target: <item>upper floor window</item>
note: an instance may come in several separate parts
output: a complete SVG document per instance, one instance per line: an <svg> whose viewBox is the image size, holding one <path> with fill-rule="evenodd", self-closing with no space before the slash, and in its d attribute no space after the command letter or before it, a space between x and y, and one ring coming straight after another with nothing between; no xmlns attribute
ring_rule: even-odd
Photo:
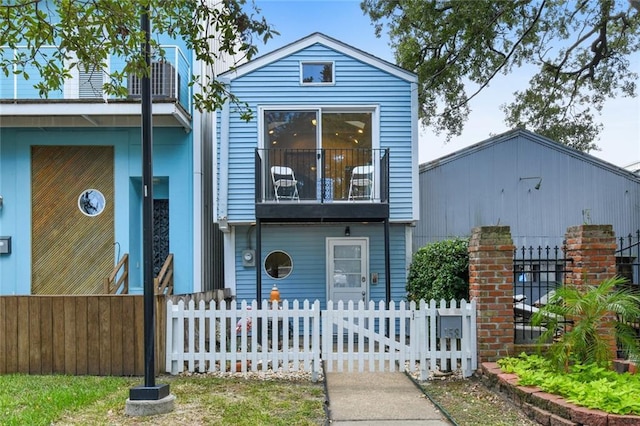
<svg viewBox="0 0 640 426"><path fill-rule="evenodd" d="M334 62L301 62L301 76L302 84L330 84L334 83Z"/></svg>

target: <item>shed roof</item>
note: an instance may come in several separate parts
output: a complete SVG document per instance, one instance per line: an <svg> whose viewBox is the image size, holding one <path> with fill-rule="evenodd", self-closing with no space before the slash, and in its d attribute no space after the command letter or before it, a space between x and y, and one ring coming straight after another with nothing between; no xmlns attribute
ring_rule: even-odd
<svg viewBox="0 0 640 426"><path fill-rule="evenodd" d="M522 128L516 128L492 137L432 161L420 164L418 173L422 173L458 159L475 153L501 143L520 137L588 163L614 173L640 182L640 176L628 170L605 161L594 156L578 150Z"/></svg>

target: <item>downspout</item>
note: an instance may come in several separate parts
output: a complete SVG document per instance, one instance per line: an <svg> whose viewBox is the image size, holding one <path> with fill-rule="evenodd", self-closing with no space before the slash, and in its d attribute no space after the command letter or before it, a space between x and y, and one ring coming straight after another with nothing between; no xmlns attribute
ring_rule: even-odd
<svg viewBox="0 0 640 426"><path fill-rule="evenodd" d="M197 292L202 292L203 274L203 245L204 241L203 234L203 204L202 200L203 194L202 190L203 186L203 138L207 135L206 128L206 123L210 116L206 113L193 110L192 146L193 176L193 190L192 194L193 200L193 272L193 286L192 291ZM198 72L201 77L203 74L202 64L198 61L193 52L192 63L200 67ZM199 88L194 89L199 92Z"/></svg>
<svg viewBox="0 0 640 426"><path fill-rule="evenodd" d="M229 232L228 221L228 195L229 155L229 128L230 112L229 101L226 100L221 111L220 130L220 154L219 181L217 211L217 218L219 225L219 229L224 232ZM227 86L231 85L229 79L221 79L221 82Z"/></svg>
<svg viewBox="0 0 640 426"><path fill-rule="evenodd" d="M261 295L262 291L261 272L261 267L262 263L261 258L261 244L262 224L260 219L256 217L256 253L255 257L256 261L256 301L260 304L262 298Z"/></svg>
<svg viewBox="0 0 640 426"><path fill-rule="evenodd" d="M418 102L418 93L417 82L411 82L411 130L412 172L412 189L411 193L412 199L412 221L416 221L420 220L420 202L419 179L419 131L418 126L419 120L418 111L420 110Z"/></svg>
<svg viewBox="0 0 640 426"><path fill-rule="evenodd" d="M384 221L384 238L385 260L385 296L388 309L391 301L391 296L390 259L390 225L389 220L387 217Z"/></svg>

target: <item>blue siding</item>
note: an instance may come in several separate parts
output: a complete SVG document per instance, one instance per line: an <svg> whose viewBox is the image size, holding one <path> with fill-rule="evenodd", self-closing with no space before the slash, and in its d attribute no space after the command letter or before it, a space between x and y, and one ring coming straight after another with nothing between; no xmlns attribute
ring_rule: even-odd
<svg viewBox="0 0 640 426"><path fill-rule="evenodd" d="M114 204L114 251L116 255L130 254L130 288L132 292L142 292L142 253L141 136L139 127L126 127L64 128L51 116L51 128L41 128L36 120L25 128L0 128L0 193L5 199L4 207L0 211L0 235L12 236L12 254L0 256L0 295L29 294L31 277L31 145L114 146L114 164L104 166L114 168L115 199L106 201ZM181 127L153 129L154 159L154 176L160 178L160 183L155 188L154 198L169 198L169 249L174 255L175 293L193 292L194 278L194 196L194 156L201 154L193 152L193 133L186 133ZM38 91L32 86L42 79L34 65L30 63L24 68L29 78L22 75L0 76L0 99L11 99L15 97L23 100L40 99ZM184 77L189 69L193 70L191 53L188 49L186 41L166 34L154 34L154 38L163 46L168 61L176 66L180 76ZM180 78L180 103L191 113L187 78ZM125 64L124 58L113 55L109 59L109 71L123 71ZM42 47L40 60L45 60L57 47ZM59 100L65 96L62 91L49 92L47 98ZM44 1L43 10L53 14L56 10ZM10 56L14 53L6 48L3 53ZM61 110L68 106L64 103L58 103ZM176 47L183 55L176 58Z"/></svg>
<svg viewBox="0 0 640 426"><path fill-rule="evenodd" d="M141 228L141 204L140 187L142 163L140 155L140 144L141 138L139 129L50 129L46 131L34 129L0 129L0 193L5 199L4 207L0 211L0 235L12 236L12 255L0 256L0 295L29 294L31 274L31 202L30 198L31 186L30 154L32 145L91 145L114 146L114 174L115 200L107 200L115 205L115 240L120 246L120 255L130 252L130 284L133 292L142 291ZM191 292L193 284L193 180L191 135L178 128L155 128L154 133L154 176L168 179L168 188L160 186L154 195L158 198L170 197L170 251L175 254L175 293Z"/></svg>
<svg viewBox="0 0 640 426"><path fill-rule="evenodd" d="M411 83L396 76L320 44L315 44L309 47L232 80L231 91L243 102L247 102L254 113L254 117L249 123L242 121L232 106L229 127L229 156L228 217L230 223L246 223L254 220L254 180L253 176L254 150L258 145L257 111L259 106L289 105L308 106L336 105L365 106L379 106L380 148L390 148L390 221L409 221L413 218L412 202L413 190L415 183L412 178L412 130L415 124L411 122ZM331 61L335 63L335 84L326 86L303 86L299 83L300 61Z"/></svg>
<svg viewBox="0 0 640 426"><path fill-rule="evenodd" d="M283 298L291 300L320 300L322 307L326 306L327 285L326 280L326 237L343 237L345 224L327 225L271 225L262 226L262 261L256 263L262 270L262 298L268 298L272 285L276 283ZM352 237L369 237L369 271L379 273L378 284L371 284L369 288L370 299L376 301L385 299L384 242L384 229L382 224L349 224ZM406 300L406 264L405 225L391 225L390 230L390 244L392 301ZM236 227L236 261L237 299L250 301L256 299L256 267L242 267L241 252L247 247L247 227ZM263 263L267 254L274 250L281 250L290 254L293 261L293 269L291 275L281 280L274 280L264 272ZM251 247L255 248L255 232L251 231Z"/></svg>

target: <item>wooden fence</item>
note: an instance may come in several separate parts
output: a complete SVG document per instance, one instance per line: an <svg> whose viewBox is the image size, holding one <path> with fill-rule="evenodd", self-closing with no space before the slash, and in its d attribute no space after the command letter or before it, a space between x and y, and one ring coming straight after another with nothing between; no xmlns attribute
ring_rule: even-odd
<svg viewBox="0 0 640 426"><path fill-rule="evenodd" d="M29 374L108 375L117 376L144 375L144 312L142 295L71 295L67 296L0 296L0 374L20 373ZM156 371L161 371L164 358L165 329L166 317L165 296L156 296L156 333L155 337Z"/></svg>
<svg viewBox="0 0 640 426"><path fill-rule="evenodd" d="M453 301L448 305L444 300L438 305L434 300L429 303L402 302L390 305L359 302L358 305L328 302L327 309L321 311L319 302L284 301L280 306L270 305L266 300L260 305L255 301L250 305L243 301L239 307L228 308L226 304L185 302L167 302L166 371L176 375L184 371L212 372L217 371L264 371L268 369L287 371L308 371L316 378L324 361L327 371L392 371L396 369L420 372L422 378L426 380L429 370L459 369L466 378L477 369L476 312L475 300L469 303L462 301L459 306Z"/></svg>

